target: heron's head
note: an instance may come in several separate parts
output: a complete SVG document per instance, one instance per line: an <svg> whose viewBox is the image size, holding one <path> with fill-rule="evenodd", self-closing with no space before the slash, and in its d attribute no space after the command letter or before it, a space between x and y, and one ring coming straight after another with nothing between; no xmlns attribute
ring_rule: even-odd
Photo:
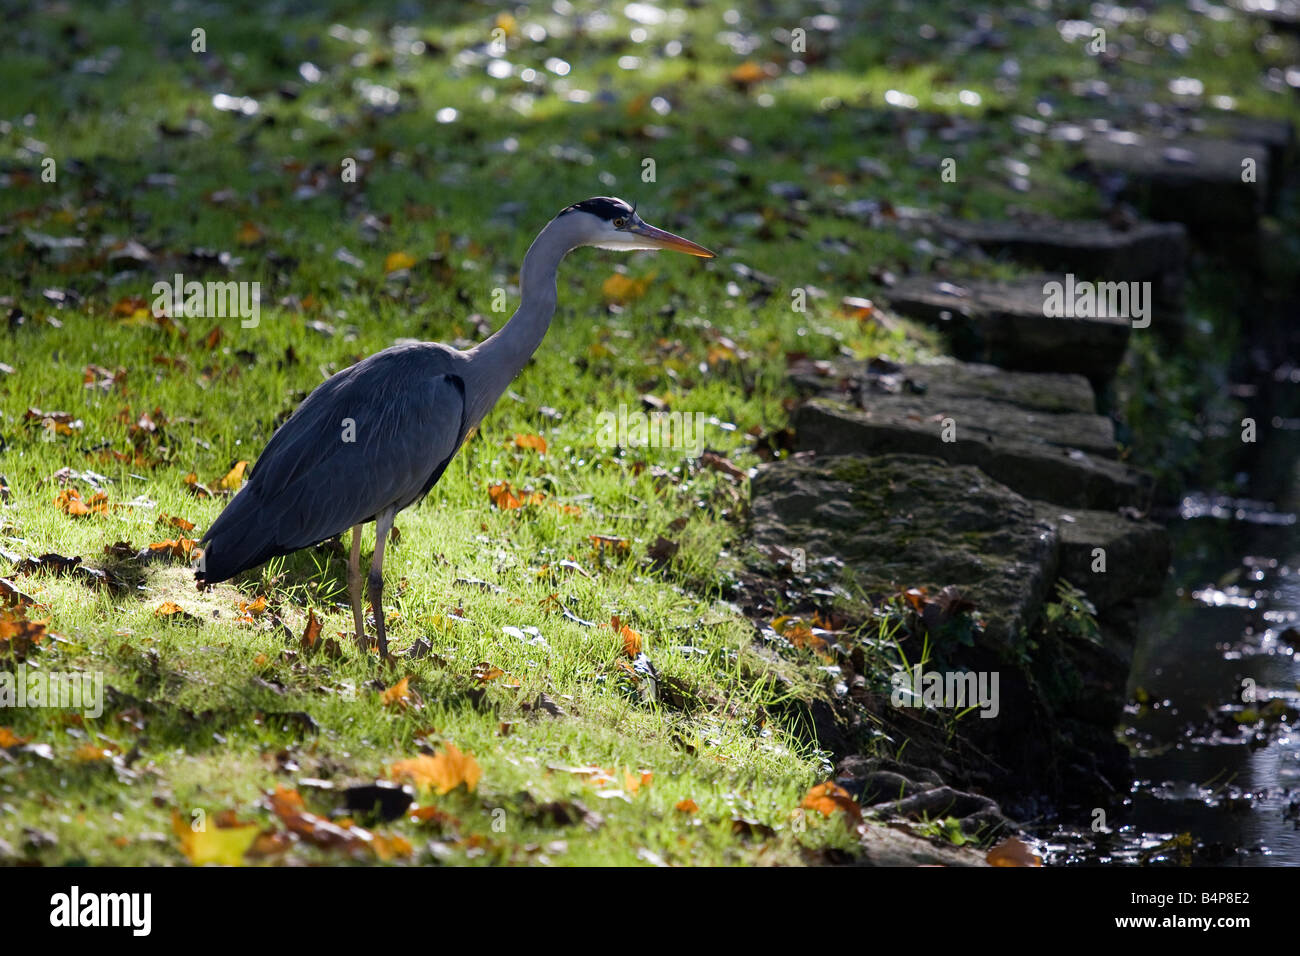
<svg viewBox="0 0 1300 956"><path fill-rule="evenodd" d="M636 214L635 207L621 199L613 197L594 197L565 208L556 218L572 225L577 239L576 245L619 250L672 250L703 258L713 258L715 254L700 245L646 223Z"/></svg>

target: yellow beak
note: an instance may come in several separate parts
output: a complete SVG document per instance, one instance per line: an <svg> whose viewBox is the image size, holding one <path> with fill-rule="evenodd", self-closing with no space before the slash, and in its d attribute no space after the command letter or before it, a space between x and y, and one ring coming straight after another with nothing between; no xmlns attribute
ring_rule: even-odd
<svg viewBox="0 0 1300 956"><path fill-rule="evenodd" d="M639 223L631 227L628 231L655 244L659 248L676 251L703 258L714 258L715 254L704 247L684 238L645 223Z"/></svg>

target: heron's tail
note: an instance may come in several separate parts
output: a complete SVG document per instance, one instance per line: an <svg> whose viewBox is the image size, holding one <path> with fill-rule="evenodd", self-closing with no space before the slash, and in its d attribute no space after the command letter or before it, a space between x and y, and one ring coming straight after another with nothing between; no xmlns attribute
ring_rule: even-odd
<svg viewBox="0 0 1300 956"><path fill-rule="evenodd" d="M201 584L212 584L226 580L285 551L275 543L275 524L266 520L256 497L247 486L241 493L236 495L202 538L203 553L196 571L196 580Z"/></svg>

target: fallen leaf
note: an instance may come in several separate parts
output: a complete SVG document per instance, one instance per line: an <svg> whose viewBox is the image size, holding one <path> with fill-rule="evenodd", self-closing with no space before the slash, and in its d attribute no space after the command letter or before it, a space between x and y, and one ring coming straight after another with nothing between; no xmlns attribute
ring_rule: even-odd
<svg viewBox="0 0 1300 956"><path fill-rule="evenodd" d="M236 233L236 241L242 245L254 245L260 242L265 238L265 234L259 226L251 221L245 220L240 225Z"/></svg>
<svg viewBox="0 0 1300 956"><path fill-rule="evenodd" d="M607 304L624 304L644 296L657 273L652 272L640 279L634 279L620 273L616 273L608 277L602 284L602 295Z"/></svg>
<svg viewBox="0 0 1300 956"><path fill-rule="evenodd" d="M522 492L517 495L508 482L497 483L488 486L489 497L493 506L501 510L514 510L528 505L539 504L546 498L542 492Z"/></svg>
<svg viewBox="0 0 1300 956"><path fill-rule="evenodd" d="M611 626L622 639L624 653L630 658L634 658L642 653L642 635L623 623L618 616L612 616L611 621Z"/></svg>
<svg viewBox="0 0 1300 956"><path fill-rule="evenodd" d="M240 460L236 463L225 476L220 479L217 483L217 487L222 490L237 491L242 484L244 473L249 462Z"/></svg>
<svg viewBox="0 0 1300 956"><path fill-rule="evenodd" d="M69 487L60 492L54 503L60 511L73 517L83 517L93 515L107 515L109 508L107 494L101 492L95 494L89 499L83 499L80 492L75 487Z"/></svg>
<svg viewBox="0 0 1300 956"><path fill-rule="evenodd" d="M381 698L382 706L403 709L409 706L412 701L409 685L410 676L401 678L397 683L383 691Z"/></svg>
<svg viewBox="0 0 1300 956"><path fill-rule="evenodd" d="M800 804L803 809L818 812L829 818L837 811L842 811L851 822L860 823L862 819L861 808L857 801L843 788L831 781L811 787Z"/></svg>
<svg viewBox="0 0 1300 956"><path fill-rule="evenodd" d="M0 749L6 749L25 744L29 742L31 738L18 736L8 727L0 727Z"/></svg>
<svg viewBox="0 0 1300 956"><path fill-rule="evenodd" d="M260 827L254 823L219 826L217 820L205 821L202 829L196 831L181 813L173 812L173 830L180 842L180 850L194 865L216 864L226 866L242 866L245 853L252 847L260 832Z"/></svg>
<svg viewBox="0 0 1300 956"><path fill-rule="evenodd" d="M385 273L390 273L404 269L409 269L416 264L416 260L412 256L405 252L398 251L391 253L385 258L384 269Z"/></svg>
<svg viewBox="0 0 1300 956"><path fill-rule="evenodd" d="M537 451L540 454L546 454L547 450L547 442L542 436L534 434L515 434L514 439L515 446L522 449L529 449Z"/></svg>
<svg viewBox="0 0 1300 956"><path fill-rule="evenodd" d="M394 763L391 768L393 778L407 778L422 791L434 790L442 796L463 783L469 792L474 792L482 772L472 753L462 753L453 744L447 743L445 748L433 756L422 754L416 757Z"/></svg>
<svg viewBox="0 0 1300 956"><path fill-rule="evenodd" d="M1033 852L1027 844L1015 837L1009 837L990 849L986 855L986 862L995 867L1042 867L1042 858Z"/></svg>

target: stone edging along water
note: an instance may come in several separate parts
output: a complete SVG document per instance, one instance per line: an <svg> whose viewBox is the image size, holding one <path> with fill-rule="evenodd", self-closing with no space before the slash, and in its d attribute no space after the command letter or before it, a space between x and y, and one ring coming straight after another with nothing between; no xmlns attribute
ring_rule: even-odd
<svg viewBox="0 0 1300 956"><path fill-rule="evenodd" d="M932 596L951 588L974 607L984 626L973 641L955 641L934 630L931 660L948 672L996 673L999 702L992 720L968 719L946 740L852 672L861 655L839 660L843 706L808 715L819 743L836 754L839 782L882 813L915 819L956 816L967 833L1015 829L1009 819L1042 816L1044 796L1054 810L1126 791L1131 778L1128 752L1115 739L1137 635L1138 601L1160 592L1172 556L1165 527L1149 519L1152 477L1118 458L1112 421L1097 410L1135 329L1150 325L1164 342L1178 343L1182 318L1182 290L1189 237L1255 236L1259 218L1275 200L1291 156L1294 135L1288 123L1237 117L1224 130L1194 122L1194 134L1172 140L1114 129L1082 130L1075 140L1090 166L1122 178L1125 192L1160 222L1060 222L1044 219L976 223L929 220L918 227L949 241L1053 271L1016 282L965 282L940 275L905 278L886 294L895 312L944 328L959 360L912 366L846 361L796 363L788 376L804 397L792 416L798 454L760 467L752 483L752 538L759 550L841 562L850 597L839 602L848 617L866 618L879 600L914 587ZM1053 314L1043 306L1048 283L1068 280L1151 283L1155 291L1149 321ZM1095 633L1057 628L1048 642L1040 625L1061 581L1081 590L1096 610ZM883 723L896 746L907 738L911 763L858 755L857 746ZM1247 152L1261 165L1263 180L1243 185L1240 162Z"/></svg>

